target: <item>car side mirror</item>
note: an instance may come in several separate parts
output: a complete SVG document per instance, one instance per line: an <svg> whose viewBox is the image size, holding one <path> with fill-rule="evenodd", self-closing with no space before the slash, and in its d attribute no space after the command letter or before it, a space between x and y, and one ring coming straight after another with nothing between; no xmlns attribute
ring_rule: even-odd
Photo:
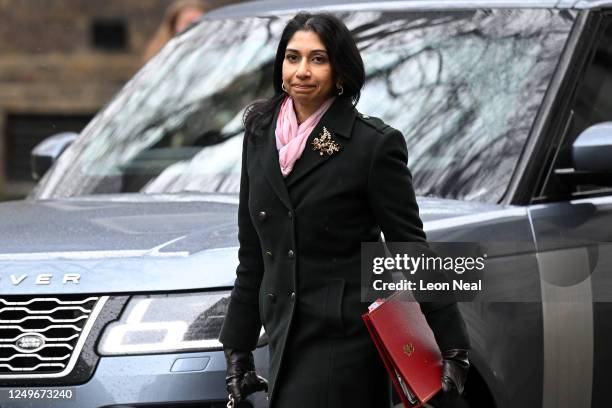
<svg viewBox="0 0 612 408"><path fill-rule="evenodd" d="M63 132L51 136L45 139L34 147L31 152L31 172L34 180L39 180L49 169L60 156L74 141L78 136L78 134L73 132Z"/></svg>
<svg viewBox="0 0 612 408"><path fill-rule="evenodd" d="M577 137L572 146L572 154L573 168L555 169L555 174L559 177L566 183L574 187L582 185L603 186L612 186L612 122L603 122L589 127L585 130Z"/></svg>
<svg viewBox="0 0 612 408"><path fill-rule="evenodd" d="M572 154L575 171L603 172L612 173L612 122L604 122L590 127L583 131L574 142L572 148Z"/></svg>

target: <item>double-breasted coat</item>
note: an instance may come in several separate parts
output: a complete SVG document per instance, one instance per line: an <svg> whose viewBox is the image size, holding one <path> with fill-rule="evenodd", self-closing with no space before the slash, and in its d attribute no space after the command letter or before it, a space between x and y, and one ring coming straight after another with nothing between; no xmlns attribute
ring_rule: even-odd
<svg viewBox="0 0 612 408"><path fill-rule="evenodd" d="M347 98L337 98L309 136L304 152L286 179L281 175L274 135L275 120L258 135L246 134L243 151L240 198L238 217L240 246L236 280L220 339L225 346L245 350L255 349L262 323L268 336L270 353L269 398L271 407L290 408L352 407L375 408L388 406L389 381L361 318L369 305L361 301L361 242L379 242L382 229L386 241L425 242L426 238L419 215L407 159L406 143L401 133L378 119L359 114ZM421 303L421 308L431 326L441 349L468 348L469 344L464 323L455 303ZM312 140L322 134L324 126L341 151L322 155L313 148Z"/></svg>

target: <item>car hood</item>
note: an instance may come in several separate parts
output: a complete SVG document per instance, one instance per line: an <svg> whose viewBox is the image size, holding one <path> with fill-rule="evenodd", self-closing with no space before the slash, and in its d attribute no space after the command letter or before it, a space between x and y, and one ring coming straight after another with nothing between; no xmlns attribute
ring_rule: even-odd
<svg viewBox="0 0 612 408"><path fill-rule="evenodd" d="M138 194L37 201L17 201L0 204L0 293L22 294L45 293L73 293L159 291L232 287L237 260L237 195L169 195L145 196ZM466 231L466 225L480 225L491 217L511 219L522 216L522 211L511 207L428 198L420 198L419 205L426 228L439 238L449 231ZM73 283L73 275L79 275L79 283Z"/></svg>

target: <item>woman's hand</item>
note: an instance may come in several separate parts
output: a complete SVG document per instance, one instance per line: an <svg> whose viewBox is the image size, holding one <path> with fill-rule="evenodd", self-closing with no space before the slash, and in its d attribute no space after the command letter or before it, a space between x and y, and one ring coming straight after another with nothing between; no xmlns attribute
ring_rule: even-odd
<svg viewBox="0 0 612 408"><path fill-rule="evenodd" d="M467 378L467 374L469 369L468 351L463 349L453 349L442 352L443 363L442 386L443 392L447 393L455 389L458 394L462 394L464 389L465 382Z"/></svg>
<svg viewBox="0 0 612 408"><path fill-rule="evenodd" d="M438 408L468 408L468 404L460 397L463 392L469 368L468 351L464 349L453 349L442 352L443 359L442 376L441 380L442 384L442 390L429 401L426 406Z"/></svg>
<svg viewBox="0 0 612 408"><path fill-rule="evenodd" d="M255 369L253 356L250 351L245 351L229 348L224 348L224 352L226 359L227 366L226 375L226 387L235 406L246 399L247 396L255 392L268 390L268 384L266 380L256 374Z"/></svg>

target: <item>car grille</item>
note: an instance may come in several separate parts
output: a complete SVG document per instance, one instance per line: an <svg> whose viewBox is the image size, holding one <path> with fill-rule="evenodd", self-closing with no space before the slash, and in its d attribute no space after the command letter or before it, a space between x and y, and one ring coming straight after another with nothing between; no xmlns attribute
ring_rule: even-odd
<svg viewBox="0 0 612 408"><path fill-rule="evenodd" d="M0 378L26 378L56 377L68 374L74 365L89 331L96 317L107 298L91 296L71 296L52 297L0 297Z"/></svg>

